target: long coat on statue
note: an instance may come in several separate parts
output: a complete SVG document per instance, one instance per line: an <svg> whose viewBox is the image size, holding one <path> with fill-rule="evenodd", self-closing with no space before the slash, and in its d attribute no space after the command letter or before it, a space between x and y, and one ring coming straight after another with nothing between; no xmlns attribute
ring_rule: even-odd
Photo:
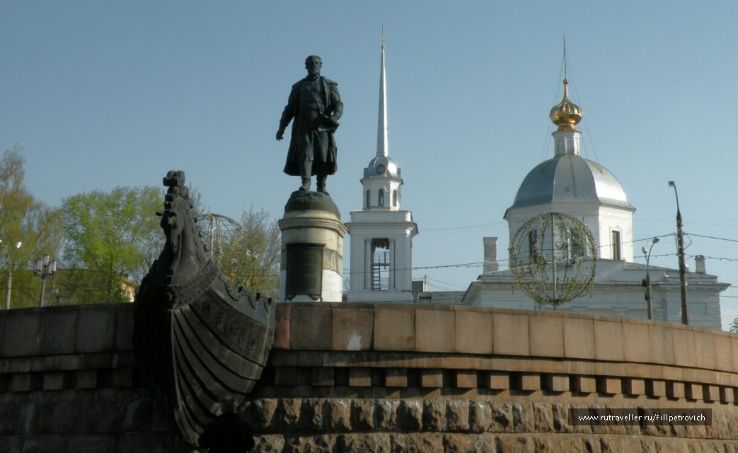
<svg viewBox="0 0 738 453"><path fill-rule="evenodd" d="M327 175L336 173L336 159L337 149L334 138L334 132L338 125L338 120L342 114L343 108L336 82L321 76L313 80L307 77L294 84L291 90L288 101L281 116L280 129L284 129L293 120L289 149L284 170L287 175L300 176L303 163L307 160L312 161L312 175Z"/></svg>

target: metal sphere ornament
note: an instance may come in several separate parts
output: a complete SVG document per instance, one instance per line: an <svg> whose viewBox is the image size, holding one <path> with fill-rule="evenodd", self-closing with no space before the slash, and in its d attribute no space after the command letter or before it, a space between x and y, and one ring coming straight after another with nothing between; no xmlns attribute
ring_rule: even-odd
<svg viewBox="0 0 738 453"><path fill-rule="evenodd" d="M510 261L510 269L514 276L516 283L539 305L550 305L556 307L591 292L593 286L595 273L596 250L592 233L583 222L567 214L552 212L539 215L530 219L518 229L514 236L509 249Z"/></svg>

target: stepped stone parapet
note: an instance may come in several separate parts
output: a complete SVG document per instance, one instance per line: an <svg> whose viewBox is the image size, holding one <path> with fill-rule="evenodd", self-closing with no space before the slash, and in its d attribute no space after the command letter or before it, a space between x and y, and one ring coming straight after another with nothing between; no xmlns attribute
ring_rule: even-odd
<svg viewBox="0 0 738 453"><path fill-rule="evenodd" d="M319 447L331 451L504 451L704 451L707 447L727 452L738 445L738 335L673 324L563 313L407 304L278 303L274 346L262 379L239 411L255 430L258 451L313 451ZM162 401L155 393L136 386L132 379L132 305L100 305L17 310L0 313L0 452L46 451L171 452L186 451ZM577 425L571 421L570 409L708 409L712 419L708 425L649 424Z"/></svg>

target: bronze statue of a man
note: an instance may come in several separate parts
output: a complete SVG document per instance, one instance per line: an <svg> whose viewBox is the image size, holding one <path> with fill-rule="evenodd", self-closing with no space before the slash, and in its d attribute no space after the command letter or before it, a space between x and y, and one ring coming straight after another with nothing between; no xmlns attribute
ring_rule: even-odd
<svg viewBox="0 0 738 453"><path fill-rule="evenodd" d="M308 76L293 85L288 100L281 117L276 139L281 140L288 124L293 120L290 144L284 171L288 175L301 176L302 184L299 190L306 192L310 190L311 175L317 175L317 191L327 194L326 183L327 175L335 173L337 148L333 137L343 110L343 106L336 83L320 75L322 64L320 56L311 55L304 61Z"/></svg>

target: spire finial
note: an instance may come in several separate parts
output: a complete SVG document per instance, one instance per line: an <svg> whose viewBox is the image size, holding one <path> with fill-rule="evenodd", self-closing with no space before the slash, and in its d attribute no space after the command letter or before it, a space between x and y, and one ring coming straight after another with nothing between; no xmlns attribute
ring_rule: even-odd
<svg viewBox="0 0 738 453"><path fill-rule="evenodd" d="M563 88L563 99L566 100L568 99L568 83L569 85L568 76L568 70L566 50L566 39L565 34L562 35L563 47L563 67L564 71Z"/></svg>
<svg viewBox="0 0 738 453"><path fill-rule="evenodd" d="M567 65L566 48L566 41L565 34L563 34L563 50L564 70L564 85L566 86L568 83Z"/></svg>
<svg viewBox="0 0 738 453"><path fill-rule="evenodd" d="M387 119L387 105L386 86L385 63L384 28L382 24L381 39L380 78L379 109L378 116L377 147L377 151L376 155L379 157L389 157L388 146Z"/></svg>
<svg viewBox="0 0 738 453"><path fill-rule="evenodd" d="M558 130L567 130L571 131L575 130L575 126L581 121L582 116L582 112L581 108L569 100L568 85L568 69L566 51L566 42L565 35L563 35L563 67L564 71L563 88L563 94L561 102L552 108L550 114L551 121L558 126Z"/></svg>

